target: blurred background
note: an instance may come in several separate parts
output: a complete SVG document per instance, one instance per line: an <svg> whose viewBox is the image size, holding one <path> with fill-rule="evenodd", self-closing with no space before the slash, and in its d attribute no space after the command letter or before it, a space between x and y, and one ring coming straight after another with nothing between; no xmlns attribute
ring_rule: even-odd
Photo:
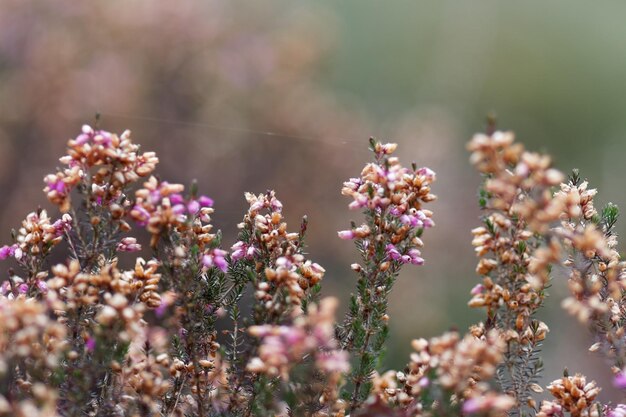
<svg viewBox="0 0 626 417"><path fill-rule="evenodd" d="M162 161L157 169L162 178L187 184L196 177L202 191L216 199L215 223L223 230L226 246L232 244L246 205L242 193L275 189L283 202L290 229L297 230L301 215L309 215L309 254L327 269L323 294L338 295L345 304L355 279L348 266L357 258L350 243L338 239L335 233L360 215L347 210L348 199L339 195L342 181L357 174L369 157L366 144L369 136L399 143L402 161L432 168L439 176L433 190L440 198L433 206L437 227L424 233L426 266L406 269L398 282L390 304L392 340L385 365L398 368L407 362L411 338L433 336L451 328L463 330L484 317L466 306L469 290L477 281L470 229L479 224L476 191L481 178L470 168L464 146L474 132L482 130L487 112L496 111L500 128L513 129L529 149L552 153L559 168L566 172L576 167L600 190L598 205L611 201L626 208L622 180L626 175L626 81L626 3L617 0L598 3L576 0L507 2L498 0L317 0L268 0L261 2L194 0L155 2L150 0L82 2L70 1L0 0L0 229L4 243L27 212L39 206L49 207L42 191L44 174L54 171L68 138L75 136L83 123L93 123L96 112L101 114L100 127L117 133L129 128L145 150L156 150ZM605 387L604 398L619 398L610 388L610 373L602 362L588 353L588 331L563 313L558 305L566 292L564 277L557 274L543 318L552 330L545 344L545 383L561 376L565 366L597 379ZM625 236L626 222L618 230Z"/></svg>

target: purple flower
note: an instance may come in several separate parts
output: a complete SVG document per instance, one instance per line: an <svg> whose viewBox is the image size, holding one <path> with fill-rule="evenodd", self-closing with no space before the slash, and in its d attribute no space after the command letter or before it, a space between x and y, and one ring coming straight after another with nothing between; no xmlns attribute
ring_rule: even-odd
<svg viewBox="0 0 626 417"><path fill-rule="evenodd" d="M394 260L400 260L402 256L393 244L387 244L386 247L387 256L391 259Z"/></svg>
<svg viewBox="0 0 626 417"><path fill-rule="evenodd" d="M213 207L214 203L213 199L203 195L204 196L200 196L198 200L202 208L203 207Z"/></svg>
<svg viewBox="0 0 626 417"><path fill-rule="evenodd" d="M231 248L231 258L233 261L237 261L241 259L252 259L258 252L257 248L253 246L249 245L242 241L237 241Z"/></svg>
<svg viewBox="0 0 626 417"><path fill-rule="evenodd" d="M184 200L181 194L177 193L175 193L169 196L170 202L173 205L182 204Z"/></svg>
<svg viewBox="0 0 626 417"><path fill-rule="evenodd" d="M25 283L18 285L18 292L21 294L26 294L28 292L29 288L27 284Z"/></svg>
<svg viewBox="0 0 626 417"><path fill-rule="evenodd" d="M288 269L291 268L292 264L292 263L288 258L283 256L284 257L279 257L276 261L277 268L278 267L283 267Z"/></svg>
<svg viewBox="0 0 626 417"><path fill-rule="evenodd" d="M0 248L0 260L4 260L11 256L11 247L6 245L1 247Z"/></svg>
<svg viewBox="0 0 626 417"><path fill-rule="evenodd" d="M64 193L66 188L65 184L62 179L57 179L53 181L47 181L47 184L51 191L52 190L56 191L61 194L63 194Z"/></svg>
<svg viewBox="0 0 626 417"><path fill-rule="evenodd" d="M88 350L86 351L92 352L95 350L96 346L96 341L93 337L90 336L86 339L85 344L85 348Z"/></svg>
<svg viewBox="0 0 626 417"><path fill-rule="evenodd" d="M103 145L104 147L108 147L111 145L112 141L112 134L109 132L100 130L95 132L94 141L94 143L97 143Z"/></svg>
<svg viewBox="0 0 626 417"><path fill-rule="evenodd" d="M413 228L419 227L419 228L423 227L423 223L417 216L405 214L400 217L400 221L404 224Z"/></svg>
<svg viewBox="0 0 626 417"><path fill-rule="evenodd" d="M403 214L398 206L394 206L390 209L389 213L394 216L399 216Z"/></svg>
<svg viewBox="0 0 626 417"><path fill-rule="evenodd" d="M159 305L155 310L155 314L157 318L162 318L165 313L169 305L167 301L165 299L161 299L161 301Z"/></svg>
<svg viewBox="0 0 626 417"><path fill-rule="evenodd" d="M54 236L57 237L62 236L65 232L69 232L71 229L71 217L68 216L70 215L64 215L62 219L59 219L55 221L52 225L54 229Z"/></svg>

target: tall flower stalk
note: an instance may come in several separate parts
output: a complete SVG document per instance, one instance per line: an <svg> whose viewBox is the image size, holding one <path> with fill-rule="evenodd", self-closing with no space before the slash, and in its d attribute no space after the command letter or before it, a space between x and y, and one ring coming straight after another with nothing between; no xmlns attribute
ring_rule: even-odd
<svg viewBox="0 0 626 417"><path fill-rule="evenodd" d="M371 376L380 362L388 332L388 296L403 265L408 264L420 265L424 263L420 250L423 244L420 237L424 229L434 226L432 212L423 208L423 204L433 201L435 197L430 191L430 186L435 179L435 173L427 168L417 168L414 164L411 169L403 167L397 158L392 156L397 144L384 144L370 139L371 150L374 154L374 162L366 165L359 178L353 178L345 182L341 193L352 198L349 208L363 210L365 221L360 225L353 224L351 229L338 232L340 238L354 240L361 259L360 263L352 264L352 269L358 274L357 293L351 296L349 311L342 325L338 327L338 336L343 348L351 352L355 360L353 370L348 378L350 383L344 391L344 399L349 402L349 411L358 408L369 395L372 388Z"/></svg>

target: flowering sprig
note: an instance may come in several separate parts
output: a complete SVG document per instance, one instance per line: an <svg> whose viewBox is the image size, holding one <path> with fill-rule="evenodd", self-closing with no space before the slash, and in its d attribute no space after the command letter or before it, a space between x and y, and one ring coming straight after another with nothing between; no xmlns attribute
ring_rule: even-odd
<svg viewBox="0 0 626 417"><path fill-rule="evenodd" d="M339 302L334 298L324 298L318 306L310 304L306 314L298 313L291 326L279 325L264 325L252 326L247 330L252 336L263 339L259 351L259 356L252 358L248 364L248 368L256 372L266 373L273 376L280 376L285 380L289 380L289 371L307 356L313 357L318 369L330 373L336 372L341 373L347 372L349 368L347 353L339 350L334 335L334 316Z"/></svg>
<svg viewBox="0 0 626 417"><path fill-rule="evenodd" d="M559 194L563 198L573 202L574 208L571 212L563 213L559 230L567 258L564 263L569 273L568 286L572 295L563 301L562 306L584 324L588 324L596 339L590 350L594 351L601 350L611 362L617 381L626 364L626 344L624 340L624 325L626 318L626 298L624 294L626 287L626 264L621 258L617 250L617 236L614 231L619 211L616 205L609 203L599 214L594 206L595 189L588 189L588 182L581 179L576 169L570 177L567 184L562 184Z"/></svg>
<svg viewBox="0 0 626 417"><path fill-rule="evenodd" d="M569 271L569 286L572 296L563 301L563 307L592 329L597 341L590 351L602 350L612 362L617 386L625 360L623 292L626 288L625 265L615 248L617 241L613 230L618 214L617 206L609 204L599 217L592 201L597 192L574 171L567 183L560 183L563 174L550 167L548 156L524 152L522 145L514 144L512 133L495 132L490 135L476 135L468 147L472 153L471 159L486 178L480 201L482 207L492 213L484 217L485 226L473 230L475 251L481 258L476 271L485 277L472 291L471 306L487 308L488 314L487 326L501 329L508 341L504 365L498 375L502 388L516 394L515 416L521 414L524 406L531 412L540 415L600 415L601 405L591 403L597 394L595 383L585 384L584 376L566 377L547 387L558 400L544 403L539 408L529 394L532 389L541 362L537 352L548 326L531 318L543 302L551 264L563 264ZM576 398L576 405L570 404L570 398ZM559 181L560 191L553 191Z"/></svg>
<svg viewBox="0 0 626 417"><path fill-rule="evenodd" d="M301 401L288 404L294 413L304 413L313 410L330 413L341 412L345 407L343 402L338 399L338 386L343 374L349 371L349 354L339 348L334 332L335 322L334 316L339 303L336 298L323 298L318 304L309 304L306 312L293 311L294 316L290 325L268 325L252 326L248 330L251 335L262 340L256 356L249 361L247 367L249 371L274 377L279 376L283 383L285 389ZM303 388L312 385L318 385L317 389ZM303 369L303 374L297 372L298 368Z"/></svg>
<svg viewBox="0 0 626 417"><path fill-rule="evenodd" d="M45 177L46 186L44 190L47 194L49 200L58 205L62 212L68 212L71 206L71 190L79 184L84 192L91 193L94 202L100 205L110 205L111 210L116 210L124 195L124 190L127 185L135 182L141 177L148 176L154 169L159 160L153 152L139 153L139 146L133 143L130 138L130 132L126 131L120 136L110 132L94 129L88 125L84 125L81 134L68 142L68 154L59 160L67 167Z"/></svg>
<svg viewBox="0 0 626 417"><path fill-rule="evenodd" d="M307 222L304 217L299 232L289 232L283 218L282 211L283 205L272 190L262 194L245 193L245 197L250 206L239 226L240 231L238 239L231 249L229 274L233 277L232 292L225 297L234 300L240 299L246 286L252 284L254 301L252 311L251 324L256 326L271 325L286 328L293 325L294 318L307 311L310 303L315 301L325 270L318 264L304 257L304 238ZM245 391L250 392L250 402L242 407L246 413L261 413L262 404L258 404L268 392L267 388L277 381L274 373L252 373L249 365L254 357L260 356L257 340L246 341L239 327L239 309L234 309L235 313L231 317L235 324L229 355L233 369L230 382L234 392Z"/></svg>
<svg viewBox="0 0 626 417"><path fill-rule="evenodd" d="M162 264L163 277L160 281L166 295L156 309L157 315L171 323L176 330L175 338L177 347L174 357L182 366L175 375L171 390L167 392L166 410L173 411L183 393L179 387L189 385L193 395L196 412L202 416L208 415L213 406L214 388L214 367L222 363L218 356L216 322L224 304L227 279L225 273L228 269L227 252L220 248L220 232L214 233L211 219L213 200L206 196L197 196L197 185L192 186L190 194L186 195L184 185L159 180L152 175L135 194L135 201L128 215L138 224L144 227L151 235L150 245L156 253Z"/></svg>
<svg viewBox="0 0 626 417"><path fill-rule="evenodd" d="M554 381L546 387L554 399L550 401L546 400L542 402L541 407L536 417L549 417L564 416L567 412L573 417L599 417L603 415L618 415L623 406L618 406L612 412L608 407L604 407L595 400L601 390L594 381L587 382L586 377L580 374L573 376L566 375L560 379Z"/></svg>
<svg viewBox="0 0 626 417"><path fill-rule="evenodd" d="M338 335L343 348L355 354L356 363L349 377L350 386L344 392L344 398L350 403L349 410L356 410L369 395L372 387L371 376L380 358L388 331L387 297L402 266L407 263L423 265L420 249L423 244L420 237L424 229L434 226L432 212L423 208L423 204L433 201L435 197L430 191L430 186L435 179L435 173L427 168L404 168L397 158L390 155L396 150L396 144L383 144L373 139L369 142L376 162L366 164L359 178L353 178L345 182L341 193L352 198L349 208L364 210L365 222L357 227L354 223L351 229L338 232L340 239L354 239L362 259L361 264L353 264L352 268L359 276L356 295L352 295L349 312L342 325L338 327Z"/></svg>
<svg viewBox="0 0 626 417"><path fill-rule="evenodd" d="M257 302L255 306L255 324L268 323L277 323L291 314L291 310L307 302L308 294L315 293L325 272L324 268L304 256L303 240L306 227L306 217L299 232L289 232L282 216L282 204L276 197L274 191L257 195L246 193L246 199L250 206L243 220L238 226L241 230L239 239L231 248L231 261L236 265L251 273Z"/></svg>
<svg viewBox="0 0 626 417"><path fill-rule="evenodd" d="M560 262L560 241L549 232L567 206L567 201L561 198L553 198L552 188L560 184L563 177L561 173L551 167L549 157L525 151L522 145L514 142L514 135L510 132L495 132L490 135L476 134L467 147L472 152L471 161L485 177L480 203L487 214L483 217L484 226L473 229L473 244L480 260L475 271L484 278L482 282L473 288L470 306L486 309L488 318L485 324L486 331L495 328L502 332L506 341L505 359L498 372L498 381L504 391L513 393L517 403L513 414L520 415L524 412L534 412L535 406L531 394L542 366L538 352L549 328L546 324L535 319L534 315L543 304L549 279L550 264Z"/></svg>

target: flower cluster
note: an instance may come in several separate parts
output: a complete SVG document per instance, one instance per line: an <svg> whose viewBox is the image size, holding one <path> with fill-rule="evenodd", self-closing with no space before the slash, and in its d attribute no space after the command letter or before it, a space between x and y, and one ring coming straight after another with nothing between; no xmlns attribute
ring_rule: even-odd
<svg viewBox="0 0 626 417"><path fill-rule="evenodd" d="M66 336L66 327L50 318L45 304L39 302L22 294L15 298L0 296L0 353L0 380L5 381L13 380L11 384L5 385L0 396L0 416L55 415L56 410L57 392L48 386L61 364L63 354L67 347Z"/></svg>
<svg viewBox="0 0 626 417"><path fill-rule="evenodd" d="M430 340L420 339L413 340L412 346L415 351L411 355L409 364L404 372L389 372L375 382L374 393L389 403L406 407L417 415L432 413L446 413L445 407L453 406L448 412L461 411L465 414L475 414L504 415L516 403L512 397L492 392L487 382L494 375L497 365L501 362L505 344L496 331L492 332L479 338L467 333L463 338L457 332L450 332ZM421 402L421 398L431 398L435 401L431 403Z"/></svg>
<svg viewBox="0 0 626 417"><path fill-rule="evenodd" d="M352 229L338 232L341 239L366 239L371 236L383 235L388 237L388 242L385 246L388 261L403 263L424 264L419 249L423 244L415 232L434 226L431 210L423 209L423 204L433 201L436 197L431 193L430 186L435 180L435 173L428 168L410 169L403 167L396 157L390 157L397 145L374 142L372 146L378 162L366 164L359 178L353 178L345 182L341 193L354 199L348 206L352 209L366 209L369 216L373 216L375 228L366 223Z"/></svg>
<svg viewBox="0 0 626 417"><path fill-rule="evenodd" d="M552 222L558 220L564 208L564 202L560 199L553 199L551 188L560 184L564 178L562 173L551 167L551 161L549 156L525 151L522 145L514 142L514 136L512 132L501 132L497 131L491 135L479 134L475 135L467 147L471 153L471 161L481 173L488 175L484 188L487 193L491 195L490 207L523 217L531 231L540 233L546 232Z"/></svg>
<svg viewBox="0 0 626 417"><path fill-rule="evenodd" d="M213 212L212 206L213 202L209 197L203 196L197 198L191 197L186 199L182 194L185 187L181 184L172 184L165 181L160 181L152 175L143 185L143 187L135 192L135 203L130 212L130 217L140 225L145 227L152 234L151 246L155 247L162 235L172 230L183 232L191 228L202 245L209 245L216 236L210 233L212 226L208 224L211 220L210 216Z"/></svg>
<svg viewBox="0 0 626 417"><path fill-rule="evenodd" d="M600 391L595 382L596 381L587 382L585 376L578 374L574 376L564 376L563 378L553 381L547 388L548 390L555 399L551 401L543 401L539 412L536 416L541 417L563 416L565 412L569 413L573 417L599 417L601 408L595 400Z"/></svg>
<svg viewBox="0 0 626 417"><path fill-rule="evenodd" d="M131 142L130 131L125 131L121 136L101 130L95 130L86 124L82 129L82 133L72 140L68 140L68 154L59 160L67 167L45 177L46 186L44 190L51 202L57 204L63 213L69 211L71 203L71 190L79 184L83 187L88 187L87 192L93 192L94 203L105 206L110 204L112 212L119 208L126 186L136 181L141 177L146 177L154 170L158 160L154 152L139 153L139 146Z"/></svg>
<svg viewBox="0 0 626 417"><path fill-rule="evenodd" d="M338 300L334 298L325 298L320 301L319 305L311 304L307 310L306 314L301 314L293 319L293 324L288 326L265 325L253 326L248 329L250 334L262 340L259 350L259 356L252 358L247 367L251 371L265 373L272 376L279 376L288 381L290 369L310 355L313 359L317 368L327 373L344 373L349 370L348 353L337 349L337 343L334 337L335 313L338 306Z"/></svg>
<svg viewBox="0 0 626 417"><path fill-rule="evenodd" d="M61 219L52 222L45 209L29 213L14 237L15 244L0 247L0 261L9 258L15 258L28 274L28 278L24 284L25 291L31 291L44 290L44 283L47 273L41 270L42 263L54 246L58 245L72 228L72 217L65 213Z"/></svg>
<svg viewBox="0 0 626 417"><path fill-rule="evenodd" d="M513 394L519 407L533 408L532 389L541 368L541 363L537 354L548 330L547 325L535 319L534 315L543 304L550 277L550 265L561 261L561 240L551 231L563 213L575 204L561 195L554 196L552 188L560 184L563 177L561 173L550 166L550 158L544 155L527 152L522 145L514 142L514 135L510 132L496 132L490 135L476 134L468 145L471 155L471 160L479 171L485 175L480 204L487 213L483 218L483 225L472 230L474 247L479 260L476 271L482 278L482 283L474 286L469 306L486 309L488 319L485 324L486 330L496 328L503 332L506 346L501 372L500 384L502 389ZM526 358L520 362L517 358Z"/></svg>
<svg viewBox="0 0 626 417"><path fill-rule="evenodd" d="M120 340L128 342L141 331L141 321L146 305L154 308L157 295L150 293L149 281L153 282L152 292L154 289L154 279L159 277L150 277L152 272L143 270L141 260L133 271L119 271L116 263L104 264L97 273L87 273L82 271L78 260L73 260L67 265L59 264L52 267L53 277L48 280L46 298L62 322L70 322L76 331L80 330L83 343L93 339L97 333L106 332L116 324L117 336ZM135 302L136 298L147 303ZM93 327L96 323L103 327Z"/></svg>
<svg viewBox="0 0 626 417"><path fill-rule="evenodd" d="M322 281L325 271L323 267L305 258L302 245L306 223L304 222L300 233L289 232L282 216L282 204L276 197L274 191L257 195L246 193L245 197L250 206L243 220L238 226L241 230L240 238L231 248L231 258L234 263L242 262L251 266L254 270L263 272L265 278L257 283L255 296L268 312L279 315L291 306L297 306L301 304L308 291Z"/></svg>
<svg viewBox="0 0 626 417"><path fill-rule="evenodd" d="M561 303L566 310L584 324L590 323L597 339L591 350L602 348L603 353L610 358L618 369L626 365L626 344L624 340L624 312L626 308L626 299L623 294L626 289L626 264L621 258L616 248L618 243L614 228L618 214L617 206L609 203L599 215L594 206L594 198L597 193L596 189L589 189L587 181L582 181L577 171L574 171L567 184L562 184L558 195L572 202L573 210L562 215L559 231L567 257L564 263L569 273L568 282L571 295Z"/></svg>

